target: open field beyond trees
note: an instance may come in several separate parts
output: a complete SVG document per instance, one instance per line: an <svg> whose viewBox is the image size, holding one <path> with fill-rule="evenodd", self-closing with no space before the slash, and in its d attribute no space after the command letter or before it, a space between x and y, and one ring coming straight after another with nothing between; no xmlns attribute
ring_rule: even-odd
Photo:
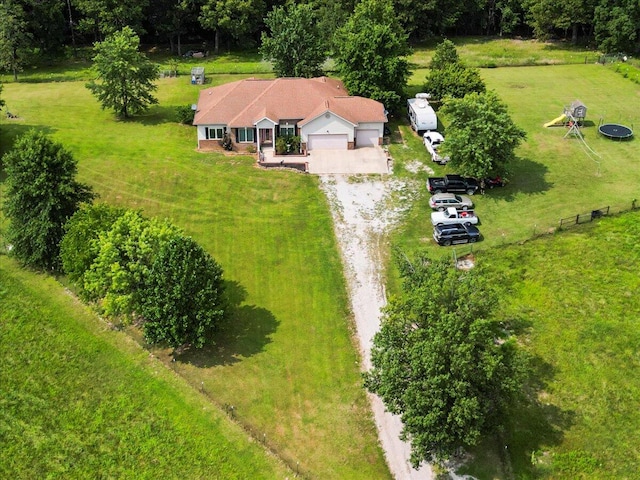
<svg viewBox="0 0 640 480"><path fill-rule="evenodd" d="M1 257L0 307L10 335L2 334L2 360L11 359L11 389L3 389L0 401L12 403L24 393L45 412L36 421L28 410L17 411L11 419L30 431L30 441L42 443L42 471L69 467L58 458L83 447L83 434L116 453L123 438L142 452L151 448L142 429L159 425L176 435L203 428L206 442L183 443L179 454L163 444L174 438L162 432L152 437L159 455L202 460L163 476L191 478L221 455L198 449L234 450L218 468L225 478L284 477L286 468L255 448L262 442L292 469L312 478L389 478L361 382L345 287L327 203L315 177L290 172L257 170L251 157L196 153L195 129L175 123L175 108L196 103L197 91L185 74L191 64L183 61L180 77L158 80L160 104L136 119L121 122L100 108L85 87L86 65L25 72L27 82L5 83L2 97L19 120L0 119L0 153L9 150L14 138L32 128L42 129L71 151L79 162L79 180L93 186L103 202L142 209L147 216L167 217L193 237L221 263L235 305L232 317L213 348L181 354L171 363L170 351L147 347L156 359L127 342L121 333L110 332L50 279L18 271L13 263ZM638 224L637 212L518 246L523 240L557 227L559 219L610 205L614 209L630 208L632 200L640 197L640 152L636 142L611 142L597 135L598 120L640 126L640 87L607 67L581 64L481 70L483 78L509 106L512 117L529 135L506 187L475 198L484 240L475 247L477 258L508 292L503 314L521 320L526 347L549 368L542 377L545 411L517 411L506 438L511 448L508 458L516 478L608 478L631 478L638 469L637 360L638 328L628 321L638 317L636 297L639 257L637 235L622 232ZM427 192L423 188L399 229L391 235L391 244L407 252L429 247L434 255L451 254L451 250L432 245ZM393 120L395 174L426 181L427 172L411 173L408 166L417 161L443 174L447 169L428 162L424 146L402 119ZM565 128L542 128L576 98L588 106L587 123L583 131L589 150L577 138L563 139ZM258 57L237 56L220 64L206 86L269 73ZM44 444L53 414L69 403L54 396L58 388L77 402L75 418L59 420L76 439L57 450ZM488 439L469 469L480 478L510 478L495 464L506 464L494 439ZM92 411L111 408L99 395L82 396L96 383L105 383L105 396L120 398L113 410L141 428L128 439L117 415L91 426ZM24 443L13 452L17 462L6 473L19 472L31 445ZM65 354L77 370L88 370L97 362L94 379L65 372ZM234 405L234 421L253 435L254 443L247 442L225 413ZM418 69L410 82L413 93L418 92L428 70ZM560 59L585 53L557 49L548 54ZM533 57L538 46L524 47L515 60ZM427 65L429 50L414 54L415 65ZM82 464L88 476L102 467L96 461ZM507 47L481 43L487 52ZM459 50L464 61L474 58L464 47ZM130 337L142 343L138 332L129 328ZM161 469L149 464L149 479ZM171 369L185 379L184 383L172 376ZM46 342L53 329L61 334ZM56 366L34 370L36 364Z"/></svg>

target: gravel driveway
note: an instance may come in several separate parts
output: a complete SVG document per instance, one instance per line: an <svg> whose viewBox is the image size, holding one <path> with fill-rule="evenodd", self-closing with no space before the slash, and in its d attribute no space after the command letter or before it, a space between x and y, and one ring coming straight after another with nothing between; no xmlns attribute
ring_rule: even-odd
<svg viewBox="0 0 640 480"><path fill-rule="evenodd" d="M386 297L381 269L385 255L389 250L386 245L386 234L402 215L402 204L407 205L405 196L412 196L411 190L416 188L396 179L375 177L350 177L342 175L322 175L321 186L331 206L335 232L341 253L361 352L363 370L369 370L372 340L380 325L381 309L386 303ZM417 471L409 464L410 446L399 439L402 427L400 417L386 412L382 402L376 395L369 395L379 436L390 471L396 479L428 480L433 478L430 466L425 464Z"/></svg>

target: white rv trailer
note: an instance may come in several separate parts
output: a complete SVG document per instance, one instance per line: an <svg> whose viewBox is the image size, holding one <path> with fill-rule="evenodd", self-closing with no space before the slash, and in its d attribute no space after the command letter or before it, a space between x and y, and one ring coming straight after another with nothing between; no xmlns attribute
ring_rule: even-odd
<svg viewBox="0 0 640 480"><path fill-rule="evenodd" d="M420 135L428 130L437 130L437 117L435 111L430 105L428 100L430 95L426 93L418 93L415 97L407 100L407 104L408 116L410 120L412 128Z"/></svg>

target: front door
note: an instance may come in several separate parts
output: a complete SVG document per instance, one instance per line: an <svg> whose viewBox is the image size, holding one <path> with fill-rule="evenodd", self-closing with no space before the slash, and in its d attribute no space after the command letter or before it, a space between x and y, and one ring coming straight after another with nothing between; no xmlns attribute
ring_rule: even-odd
<svg viewBox="0 0 640 480"><path fill-rule="evenodd" d="M266 129L261 128L260 130L259 128L260 141L260 145L271 146L273 145L273 129L269 128L264 128Z"/></svg>

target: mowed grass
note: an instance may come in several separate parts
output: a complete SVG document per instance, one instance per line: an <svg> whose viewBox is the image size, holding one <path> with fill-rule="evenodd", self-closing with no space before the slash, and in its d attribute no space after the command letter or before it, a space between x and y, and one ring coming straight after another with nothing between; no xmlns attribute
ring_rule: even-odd
<svg viewBox="0 0 640 480"><path fill-rule="evenodd" d="M0 357L2 361L0 372L0 441L3 451L0 467L0 477L8 479L63 478L218 478L223 479L282 478L293 473L256 442L249 441L245 432L163 365L121 333L112 331L92 313L73 298L52 278L20 270L16 263L0 254Z"/></svg>
<svg viewBox="0 0 640 480"><path fill-rule="evenodd" d="M81 82L38 84L6 84L3 97L22 118L16 121L2 120L0 133L5 150L15 136L32 127L43 129L73 152L79 163L79 179L92 185L100 196L100 201L141 209L148 216L167 217L190 234L220 262L236 305L232 316L217 340L217 346L200 353L187 352L171 365L197 389L203 388L216 406L234 405L235 419L302 473L313 478L385 478L389 477L361 382L358 357L350 335L351 326L345 286L327 202L319 190L316 178L293 172L260 170L252 157L197 153L195 128L173 123L175 106L196 103L198 88L191 86L186 77L159 80L159 103L147 115L128 121L117 121L109 111L102 111ZM151 350L168 362L169 351ZM230 77L220 76L214 82L228 82Z"/></svg>
<svg viewBox="0 0 640 480"><path fill-rule="evenodd" d="M640 196L640 153L636 141L616 142L601 137L596 130L601 117L607 122L638 126L640 119L637 109L640 87L609 68L596 65L563 65L539 67L482 69L480 74L508 105L514 121L527 131L527 141L519 148L508 186L474 197L484 239L473 247L477 263L486 268L494 283L505 287L502 316L513 319L525 348L533 354L538 403L512 412L504 438L507 448L495 438L489 438L473 452L473 460L464 471L480 478L635 478L640 468L638 450L638 348L640 332L635 321L638 317L638 229L638 211L528 241L534 235L556 231L559 219L611 205L613 212L631 208L632 201ZM452 255L454 249L435 246L431 238L430 211L425 186L401 227L392 234L392 243L406 252L427 248L434 255ZM451 171L427 161L426 152L414 132L401 120L398 127L403 139L390 147L397 164L403 166L421 159L439 175ZM576 138L564 138L566 127L543 128L543 124L561 114L564 106L579 98L588 108L586 127L582 128L586 145ZM412 86L418 92L427 70L414 71ZM423 186L428 174L423 171L414 176ZM392 291L398 285L392 269L389 279ZM468 247L455 247L458 254L470 251ZM447 118L440 118L446 132Z"/></svg>
<svg viewBox="0 0 640 480"><path fill-rule="evenodd" d="M513 412L505 438L513 470L513 478L570 478L627 479L636 478L640 468L640 453L637 447L640 443L640 359L637 352L640 341L640 304L636 295L640 288L640 243L640 210L518 245L513 245L481 252L475 257L490 278L503 288L502 315L518 325L523 346L534 355L538 386L537 404ZM479 450L473 467L465 470L483 478L510 478L500 473L490 449Z"/></svg>
<svg viewBox="0 0 640 480"><path fill-rule="evenodd" d="M512 167L508 186L473 197L480 220L483 239L475 248L493 247L523 240L558 227L560 219L590 212L610 205L615 211L631 207L632 200L640 198L640 150L637 146L637 139L623 142L607 140L596 131L601 117L607 122L640 125L640 114L636 107L640 97L640 86L601 65L564 65L559 66L483 69L481 73L489 89L495 89L506 104L515 123L527 132L527 139L516 152L518 159ZM440 253L451 250L435 246L431 237L432 228L429 220L428 193L422 186L423 194L416 203L403 227L396 232L395 241L408 250L426 247ZM585 143L573 136L564 139L567 129L563 127L544 128L543 124L559 116L564 107L577 99L583 101L588 109L585 127L581 129ZM450 167L441 167L428 160L426 151L409 127L401 126L406 142L391 146L391 153L405 162L411 159L424 159L424 164L434 169L437 175L453 172ZM429 175L423 172L417 176L421 182ZM441 118L446 135L447 119ZM420 79L417 72L413 77L416 84Z"/></svg>
<svg viewBox="0 0 640 480"><path fill-rule="evenodd" d="M574 46L568 41L539 41L508 38L484 37L455 37L450 39L455 45L461 60L467 65L473 67L494 67L536 65L549 65L587 63L595 63L599 56L599 52L578 45ZM434 39L426 43L414 46L410 60L417 68L424 68L428 67L436 47L443 39Z"/></svg>

